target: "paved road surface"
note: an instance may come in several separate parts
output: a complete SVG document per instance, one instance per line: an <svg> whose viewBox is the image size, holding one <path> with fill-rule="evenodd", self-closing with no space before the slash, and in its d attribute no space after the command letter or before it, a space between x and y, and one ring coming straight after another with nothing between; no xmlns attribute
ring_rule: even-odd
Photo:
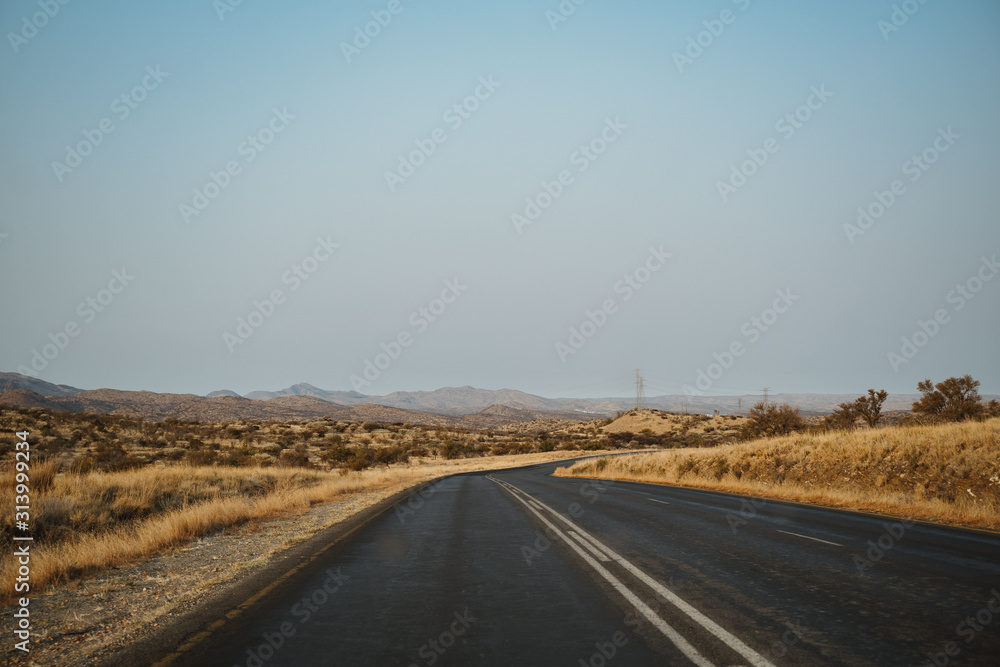
<svg viewBox="0 0 1000 667"><path fill-rule="evenodd" d="M172 658L173 665L343 665L347 666L516 665L564 666L732 665L1000 665L1000 536L890 520L773 501L753 501L723 494L649 485L549 478L553 464L526 469L451 477L400 504L328 550L239 614L216 622L207 638Z"/></svg>

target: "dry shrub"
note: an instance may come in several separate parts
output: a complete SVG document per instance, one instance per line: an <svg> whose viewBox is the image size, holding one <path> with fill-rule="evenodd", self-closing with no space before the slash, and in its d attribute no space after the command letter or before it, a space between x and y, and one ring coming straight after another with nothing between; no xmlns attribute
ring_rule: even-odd
<svg viewBox="0 0 1000 667"><path fill-rule="evenodd" d="M754 405L749 411L747 421L742 430L741 435L746 438L755 438L785 435L800 429L805 425L799 414L799 409L786 403L779 405L762 401Z"/></svg>

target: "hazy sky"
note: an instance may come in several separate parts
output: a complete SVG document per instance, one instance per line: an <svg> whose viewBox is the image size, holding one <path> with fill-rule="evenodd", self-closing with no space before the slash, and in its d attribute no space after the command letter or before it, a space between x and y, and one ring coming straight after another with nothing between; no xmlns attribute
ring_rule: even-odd
<svg viewBox="0 0 1000 667"><path fill-rule="evenodd" d="M456 0L76 2L10 0L0 9L0 263L0 371L35 370L41 379L78 386L202 393L217 389L276 389L300 382L373 394L461 385L515 388L550 396L628 395L635 367L643 370L648 395L702 389L709 394L771 392L914 392L919 380L972 373L985 393L1000 393L1000 267L993 263L1000 253L1000 5L992 0L794 2L790 0L461 2Z"/></svg>

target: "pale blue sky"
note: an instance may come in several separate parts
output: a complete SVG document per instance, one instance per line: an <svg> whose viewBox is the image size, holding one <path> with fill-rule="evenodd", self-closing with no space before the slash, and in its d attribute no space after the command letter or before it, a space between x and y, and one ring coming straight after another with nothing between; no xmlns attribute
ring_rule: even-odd
<svg viewBox="0 0 1000 667"><path fill-rule="evenodd" d="M735 342L745 350L706 392L861 392L869 387L914 393L917 380L972 373L989 393L1000 393L1000 279L988 282L960 309L950 290L976 276L982 258L999 254L1000 5L988 0L925 3L885 40L878 21L890 21L894 2L586 2L553 30L546 16L559 2L410 2L348 63L341 49L389 0L329 3L244 1L221 19L212 1L71 3L31 31L38 2L7 2L0 11L0 231L0 370L28 369L54 334L75 321L80 333L36 363L42 379L79 386L203 393L216 389L277 389L302 380L327 389L348 389L388 341L409 333L412 341L361 391L372 394L460 385L515 388L551 396L628 394L634 367L643 369L649 393L678 393ZM898 178L906 190L879 220L851 243L843 229ZM439 127L447 139L393 192L384 175ZM518 232L510 219L566 169L573 180L536 221ZM724 202L716 185L771 137L780 148ZM188 225L179 208L232 160L241 171ZM61 182L53 166L105 119L115 128ZM628 301L615 283L645 263L651 245L673 255ZM244 343L232 344L238 321L277 288L285 299ZM673 57L726 9L732 21L680 73ZM320 236L340 245L297 290L285 273L312 253ZM756 340L742 327L772 305L779 288L800 297ZM239 147L271 122L276 109L295 116L250 163ZM889 359L940 308L948 319L905 364ZM902 170L949 128L957 137L915 183ZM615 311L574 354L558 348L609 298ZM581 173L573 151L599 137L609 118L626 127ZM808 101L813 87L832 93L790 137L774 123ZM96 298L122 266L136 278L88 322L86 298ZM442 115L491 78L497 84L457 128ZM423 329L420 315L455 277L467 288ZM117 100L145 79L149 89L124 119ZM167 74L157 84L146 68Z"/></svg>

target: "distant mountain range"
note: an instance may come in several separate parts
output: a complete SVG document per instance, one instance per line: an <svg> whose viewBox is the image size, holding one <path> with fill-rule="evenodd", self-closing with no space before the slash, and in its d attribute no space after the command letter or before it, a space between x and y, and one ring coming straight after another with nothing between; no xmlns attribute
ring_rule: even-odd
<svg viewBox="0 0 1000 667"><path fill-rule="evenodd" d="M536 411L567 412L596 417L608 416L635 407L635 398L546 398L511 389L489 390L475 388L470 386L413 392L396 392L382 396L365 395L352 391L327 391L306 383L300 383L279 391L253 391L244 396L249 399L266 400L284 396L311 396L342 405L354 405L369 403L456 416L474 414L492 405L501 405ZM711 413L718 409L723 414L747 411L761 397L757 395L729 396L705 396L663 395L644 399L644 407L674 412ZM858 396L859 394L781 394L770 397L776 402L797 405L803 413L827 414L843 402L852 401ZM889 396L883 407L884 411L909 410L915 400L919 399L919 394L898 394ZM219 391L208 395L238 395L230 391Z"/></svg>
<svg viewBox="0 0 1000 667"><path fill-rule="evenodd" d="M55 411L84 412L121 415L159 420L170 417L194 421L319 419L325 417L348 421L462 426L469 428L494 428L517 422L559 419L581 419L580 414L531 409L523 406L489 405L480 410L459 412L434 412L417 408L402 408L349 396L349 404L335 402L309 392L297 393L289 390L274 393L256 392L258 398L250 399L229 391L214 392L208 396L105 389L85 390L49 383L15 373L0 373L0 405L24 408L43 408Z"/></svg>
<svg viewBox="0 0 1000 667"><path fill-rule="evenodd" d="M595 408L600 403L586 400L577 401L570 399L549 399L511 389L491 390L480 389L469 386L441 388L433 391L407 392L396 392L382 396L367 396L354 391L327 391L306 383L300 383L279 391L256 391L248 393L244 397L255 400L267 400L288 396L310 396L341 405L356 405L371 403L404 409L425 411L454 416L476 414L492 405L501 405L529 411L595 413L601 416L612 414L622 408L613 406ZM222 394L235 395L235 392L214 392L209 396Z"/></svg>
<svg viewBox="0 0 1000 667"><path fill-rule="evenodd" d="M352 391L331 391L300 383L279 391L254 391L243 396L228 390L216 391L205 396L105 389L85 390L65 385L58 385L15 373L0 373L0 404L21 407L41 407L61 411L119 414L156 419L171 417L188 420L317 419L326 416L341 420L463 425L474 428L484 428L525 421L555 419L596 419L634 408L634 398L546 398L511 389L487 390L468 386L444 388L432 391L396 392L383 396L368 396ZM667 411L711 414L715 409L724 414L746 412L760 396L690 396L666 395L645 398L644 407ZM779 394L772 397L773 402L796 404L804 414L828 414L842 402L853 401L856 394ZM889 397L883 406L883 412L909 410L918 394L896 394Z"/></svg>

